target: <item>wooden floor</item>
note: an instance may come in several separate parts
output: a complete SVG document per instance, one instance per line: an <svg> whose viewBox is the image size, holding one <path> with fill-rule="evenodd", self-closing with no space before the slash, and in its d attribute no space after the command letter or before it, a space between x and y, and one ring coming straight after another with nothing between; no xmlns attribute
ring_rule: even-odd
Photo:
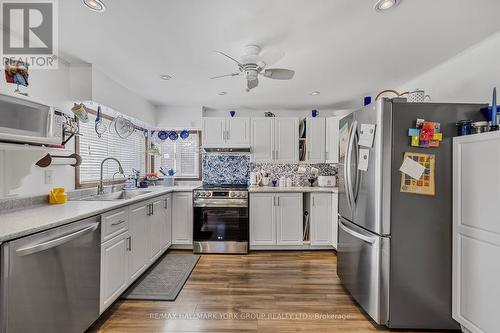
<svg viewBox="0 0 500 333"><path fill-rule="evenodd" d="M191 275L175 302L145 301L137 301L129 300L116 302L89 331L92 332L284 332L375 332L386 331L381 327L376 327L354 302L341 285L336 273L336 256L332 251L280 252L259 252L246 255L203 255ZM171 251L176 254L191 252Z"/></svg>

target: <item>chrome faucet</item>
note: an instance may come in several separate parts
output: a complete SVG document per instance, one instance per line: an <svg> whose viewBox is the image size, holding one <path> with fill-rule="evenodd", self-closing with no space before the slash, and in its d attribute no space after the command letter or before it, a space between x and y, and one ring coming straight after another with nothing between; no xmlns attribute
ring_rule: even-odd
<svg viewBox="0 0 500 333"><path fill-rule="evenodd" d="M104 194L103 177L103 169L104 163L108 160L113 160L117 162L118 164L118 169L120 174L124 175L124 173L123 169L119 160L113 157L109 157L102 160L100 167L100 178L98 186L97 193L99 195Z"/></svg>

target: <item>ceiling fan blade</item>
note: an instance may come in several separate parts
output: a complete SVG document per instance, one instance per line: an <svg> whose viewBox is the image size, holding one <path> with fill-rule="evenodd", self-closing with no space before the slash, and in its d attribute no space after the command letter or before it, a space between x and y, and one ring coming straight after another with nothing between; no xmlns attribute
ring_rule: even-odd
<svg viewBox="0 0 500 333"><path fill-rule="evenodd" d="M273 68L275 69L266 69L263 74L265 77L273 79L282 80L289 80L293 78L295 73L295 71L287 69Z"/></svg>
<svg viewBox="0 0 500 333"><path fill-rule="evenodd" d="M230 59L235 62L240 66L242 66L242 64L238 61L232 57L220 51L213 51L220 54Z"/></svg>
<svg viewBox="0 0 500 333"><path fill-rule="evenodd" d="M263 60L266 64L266 66L270 66L274 64L280 60L285 56L285 52L284 51L277 48L270 48L272 49L267 49L263 51L260 55Z"/></svg>
<svg viewBox="0 0 500 333"><path fill-rule="evenodd" d="M226 77L231 77L241 75L241 73L230 73L232 74L221 75L212 77L209 79L214 79Z"/></svg>
<svg viewBox="0 0 500 333"><path fill-rule="evenodd" d="M255 80L248 80L247 83L247 92L252 89L257 87L259 83L259 80L257 79L253 79Z"/></svg>

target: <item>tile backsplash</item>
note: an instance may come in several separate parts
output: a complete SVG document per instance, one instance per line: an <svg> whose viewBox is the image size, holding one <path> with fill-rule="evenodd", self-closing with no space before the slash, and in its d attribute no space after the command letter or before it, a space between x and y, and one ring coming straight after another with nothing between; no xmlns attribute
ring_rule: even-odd
<svg viewBox="0 0 500 333"><path fill-rule="evenodd" d="M316 167L319 171L318 175L329 176L333 176L337 174L337 167L333 164L306 164L300 163L287 164L265 163L251 163L250 168L251 172L263 171L268 173L271 179L278 179L282 177L292 178L293 186L309 186L308 178L311 176L311 167ZM299 166L305 167L306 172L302 174L297 173Z"/></svg>
<svg viewBox="0 0 500 333"><path fill-rule="evenodd" d="M247 154L230 155L226 154L204 154L202 158L202 178L203 184L248 184L250 173L250 156Z"/></svg>
<svg viewBox="0 0 500 333"><path fill-rule="evenodd" d="M263 171L268 173L272 179L278 179L283 176L292 179L294 186L304 186L309 184L307 180L311 175L310 170L312 166L319 170L319 175L331 176L337 174L337 169L336 165L330 164L318 164L288 163L284 164L270 163L251 163L249 154L204 154L202 158L202 176L203 184L248 184L251 171ZM299 165L305 167L306 171L304 174L298 174Z"/></svg>

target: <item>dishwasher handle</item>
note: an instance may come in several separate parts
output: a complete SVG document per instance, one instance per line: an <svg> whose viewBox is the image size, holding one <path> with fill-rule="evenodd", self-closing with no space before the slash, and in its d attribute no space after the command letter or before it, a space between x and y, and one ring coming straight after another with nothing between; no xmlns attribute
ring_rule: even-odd
<svg viewBox="0 0 500 333"><path fill-rule="evenodd" d="M32 254L46 250L63 244L78 238L83 235L89 232L97 229L100 223L95 223L91 225L70 234L60 237L47 241L43 242L39 244L23 248L16 250L16 254L19 256L24 256Z"/></svg>

